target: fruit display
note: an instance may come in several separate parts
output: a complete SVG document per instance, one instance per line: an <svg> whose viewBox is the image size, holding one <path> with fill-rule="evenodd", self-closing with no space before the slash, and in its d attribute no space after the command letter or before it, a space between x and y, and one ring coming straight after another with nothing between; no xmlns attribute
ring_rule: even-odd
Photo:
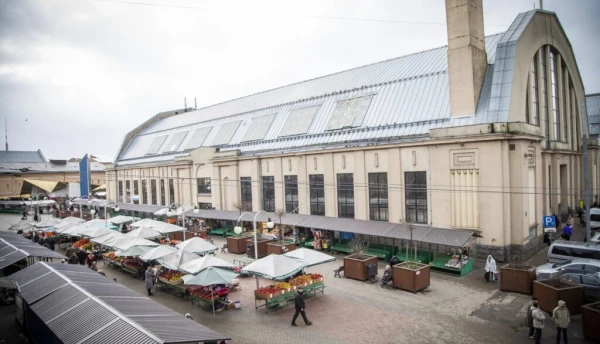
<svg viewBox="0 0 600 344"><path fill-rule="evenodd" d="M261 287L254 292L257 299L263 299L267 300L280 295L281 293L280 289L273 285L268 285L270 286Z"/></svg>
<svg viewBox="0 0 600 344"><path fill-rule="evenodd" d="M73 247L81 249L82 246L87 244L91 242L86 238L83 238L83 239L76 241L73 245Z"/></svg>
<svg viewBox="0 0 600 344"><path fill-rule="evenodd" d="M291 291L292 287L289 283L283 282L276 282L275 285L276 288L280 289L283 293Z"/></svg>
<svg viewBox="0 0 600 344"><path fill-rule="evenodd" d="M92 250L93 245L90 241L89 243L87 243L81 246L81 250L86 250L84 251Z"/></svg>
<svg viewBox="0 0 600 344"><path fill-rule="evenodd" d="M323 279L323 275L315 273L307 274L312 278L312 282L314 283L321 282Z"/></svg>
<svg viewBox="0 0 600 344"><path fill-rule="evenodd" d="M184 274L178 271L168 270L159 275L159 279L164 282L174 284L179 284L183 282L181 278Z"/></svg>
<svg viewBox="0 0 600 344"><path fill-rule="evenodd" d="M106 258L114 260L115 258L115 252L113 251L109 252L107 252L102 255L105 259Z"/></svg>
<svg viewBox="0 0 600 344"><path fill-rule="evenodd" d="M229 288L217 288L211 292L210 287L206 287L197 285L195 286L191 286L188 290L191 295L202 298L206 300L213 300L228 295L229 291Z"/></svg>
<svg viewBox="0 0 600 344"><path fill-rule="evenodd" d="M290 280L289 284L296 287L300 286L304 286L312 283L312 279L311 276L307 275L302 275Z"/></svg>
<svg viewBox="0 0 600 344"><path fill-rule="evenodd" d="M124 267L126 267L132 270L136 270L136 271L140 270L143 266L140 261L139 261L135 259L124 259L122 263Z"/></svg>

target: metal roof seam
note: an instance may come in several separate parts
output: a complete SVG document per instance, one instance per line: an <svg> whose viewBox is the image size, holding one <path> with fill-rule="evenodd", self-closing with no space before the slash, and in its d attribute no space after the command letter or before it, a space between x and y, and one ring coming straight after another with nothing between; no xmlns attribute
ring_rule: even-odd
<svg viewBox="0 0 600 344"><path fill-rule="evenodd" d="M105 329L109 326L122 319L118 317L110 321L100 328L90 334L78 342L76 343L79 344L83 343L87 340L88 340L100 332Z"/></svg>
<svg viewBox="0 0 600 344"><path fill-rule="evenodd" d="M56 316L52 318L45 322L47 324L59 318L67 313L72 310L78 307L84 303L92 299L89 298L89 297L84 300L73 306ZM67 284L64 286L69 285L71 284Z"/></svg>
<svg viewBox="0 0 600 344"><path fill-rule="evenodd" d="M48 272L44 274L39 276L38 277L27 282L21 285L20 286L17 282L17 284L19 287L20 290L20 287L23 287L29 284L30 283L35 281L51 273L52 272Z"/></svg>

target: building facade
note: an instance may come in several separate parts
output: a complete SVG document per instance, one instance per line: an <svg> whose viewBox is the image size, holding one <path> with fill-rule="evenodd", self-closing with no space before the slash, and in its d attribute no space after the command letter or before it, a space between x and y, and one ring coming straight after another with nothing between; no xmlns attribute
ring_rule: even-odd
<svg viewBox="0 0 600 344"><path fill-rule="evenodd" d="M597 176L598 142L590 144L590 166L582 166L583 121L580 103L586 99L583 84L570 43L555 13L538 10L520 14L505 33L484 37L481 0L446 1L450 45L286 86L197 110L185 109L158 114L127 134L113 165L106 172L108 198L114 201L155 205L192 204L206 209L283 212L378 221L407 222L441 228L474 230L479 233L478 254L492 253L498 260L514 260L528 257L541 245L543 216L555 213L566 216L569 207L574 209L583 195L583 168L591 168ZM598 178L593 179L593 189L598 190Z"/></svg>

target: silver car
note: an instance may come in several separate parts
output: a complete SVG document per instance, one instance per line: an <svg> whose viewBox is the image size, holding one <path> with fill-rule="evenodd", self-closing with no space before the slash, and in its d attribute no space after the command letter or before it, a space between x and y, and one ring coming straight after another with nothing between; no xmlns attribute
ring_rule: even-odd
<svg viewBox="0 0 600 344"><path fill-rule="evenodd" d="M566 273L559 278L566 280L582 285L584 289L585 300L589 302L600 300L600 273L590 274Z"/></svg>
<svg viewBox="0 0 600 344"><path fill-rule="evenodd" d="M559 263L550 263L541 265L536 268L536 279L541 280L560 276L569 273L573 273L585 275L586 274L593 274L600 273L600 261L589 259L572 259L574 260L569 260Z"/></svg>

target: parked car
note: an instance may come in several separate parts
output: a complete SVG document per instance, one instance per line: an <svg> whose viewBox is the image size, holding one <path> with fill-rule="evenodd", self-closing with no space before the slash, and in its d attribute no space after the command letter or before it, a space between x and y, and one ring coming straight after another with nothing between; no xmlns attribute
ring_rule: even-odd
<svg viewBox="0 0 600 344"><path fill-rule="evenodd" d="M541 265L536 268L536 279L540 280L544 279L548 279L554 276L558 277L567 273L586 274L593 274L600 273L600 261L589 259L574 259L559 263L549 263Z"/></svg>
<svg viewBox="0 0 600 344"><path fill-rule="evenodd" d="M600 231L594 233L593 234L590 239L590 243L599 244L600 244Z"/></svg>
<svg viewBox="0 0 600 344"><path fill-rule="evenodd" d="M556 240L551 245L548 250L548 262L553 263L558 263L569 260L578 259L592 259L600 262L600 244L587 243L574 241Z"/></svg>
<svg viewBox="0 0 600 344"><path fill-rule="evenodd" d="M600 300L600 273L590 274L566 273L559 278L566 280L585 286L584 287L585 300L591 302L595 301Z"/></svg>

